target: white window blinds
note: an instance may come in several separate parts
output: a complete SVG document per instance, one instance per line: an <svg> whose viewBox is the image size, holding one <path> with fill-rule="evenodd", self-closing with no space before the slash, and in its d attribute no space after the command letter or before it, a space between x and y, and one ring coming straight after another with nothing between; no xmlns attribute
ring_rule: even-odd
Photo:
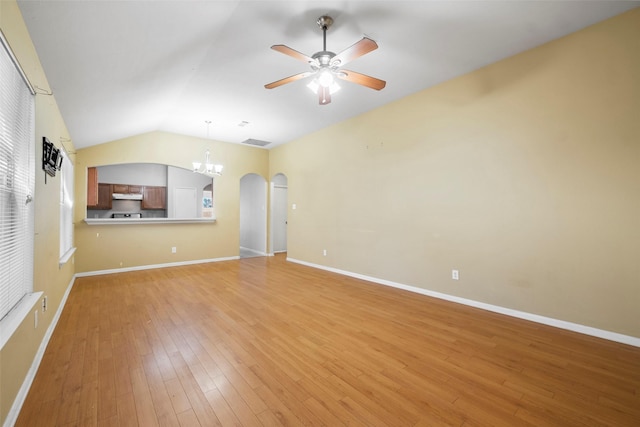
<svg viewBox="0 0 640 427"><path fill-rule="evenodd" d="M2 38L0 45L0 319L4 318L33 287L33 266L34 204L31 200L34 192L35 160L35 107L34 97L25 82Z"/></svg>

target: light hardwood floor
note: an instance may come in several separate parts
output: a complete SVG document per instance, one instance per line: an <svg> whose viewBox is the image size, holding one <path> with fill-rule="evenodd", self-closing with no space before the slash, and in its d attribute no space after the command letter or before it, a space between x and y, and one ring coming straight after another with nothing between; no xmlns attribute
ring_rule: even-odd
<svg viewBox="0 0 640 427"><path fill-rule="evenodd" d="M546 426L640 426L640 349L503 316L286 262L279 256L80 278L75 283L16 425L21 426L210 426L347 425L362 426Z"/></svg>

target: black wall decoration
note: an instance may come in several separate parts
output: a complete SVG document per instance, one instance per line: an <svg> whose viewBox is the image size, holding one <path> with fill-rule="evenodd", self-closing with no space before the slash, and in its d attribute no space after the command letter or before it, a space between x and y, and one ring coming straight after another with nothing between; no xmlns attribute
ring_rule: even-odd
<svg viewBox="0 0 640 427"><path fill-rule="evenodd" d="M54 177L57 171L61 169L63 158L64 157L60 154L60 150L53 145L46 137L43 137L43 154L42 167L46 174L50 176Z"/></svg>

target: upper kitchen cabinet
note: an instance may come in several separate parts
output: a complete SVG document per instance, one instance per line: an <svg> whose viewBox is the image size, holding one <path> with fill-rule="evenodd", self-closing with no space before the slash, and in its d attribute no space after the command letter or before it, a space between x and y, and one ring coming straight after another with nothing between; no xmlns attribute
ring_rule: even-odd
<svg viewBox="0 0 640 427"><path fill-rule="evenodd" d="M113 184L113 185L113 193L122 194L142 194L142 188L144 188L140 185L115 184Z"/></svg>
<svg viewBox="0 0 640 427"><path fill-rule="evenodd" d="M97 206L98 202L98 173L97 168L93 167L89 167L87 171L88 172L87 181L87 205L89 208Z"/></svg>
<svg viewBox="0 0 640 427"><path fill-rule="evenodd" d="M112 208L112 186L109 184L102 184L98 182L98 171L96 167L88 168L87 206L87 209L98 210L107 210Z"/></svg>
<svg viewBox="0 0 640 427"><path fill-rule="evenodd" d="M112 208L112 194L113 192L111 184L98 183L98 202L95 207L95 209L103 209L103 210Z"/></svg>
<svg viewBox="0 0 640 427"><path fill-rule="evenodd" d="M143 186L143 195L142 199L141 208L150 210L154 209L158 209L162 210L166 209L166 187L152 186Z"/></svg>

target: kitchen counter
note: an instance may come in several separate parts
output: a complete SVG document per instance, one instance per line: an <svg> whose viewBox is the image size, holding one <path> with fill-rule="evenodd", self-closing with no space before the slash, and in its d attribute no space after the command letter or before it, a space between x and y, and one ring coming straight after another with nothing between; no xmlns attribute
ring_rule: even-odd
<svg viewBox="0 0 640 427"><path fill-rule="evenodd" d="M197 223L215 223L217 219L213 218L140 218L85 218L84 221L89 225L116 225L139 224L174 224Z"/></svg>

